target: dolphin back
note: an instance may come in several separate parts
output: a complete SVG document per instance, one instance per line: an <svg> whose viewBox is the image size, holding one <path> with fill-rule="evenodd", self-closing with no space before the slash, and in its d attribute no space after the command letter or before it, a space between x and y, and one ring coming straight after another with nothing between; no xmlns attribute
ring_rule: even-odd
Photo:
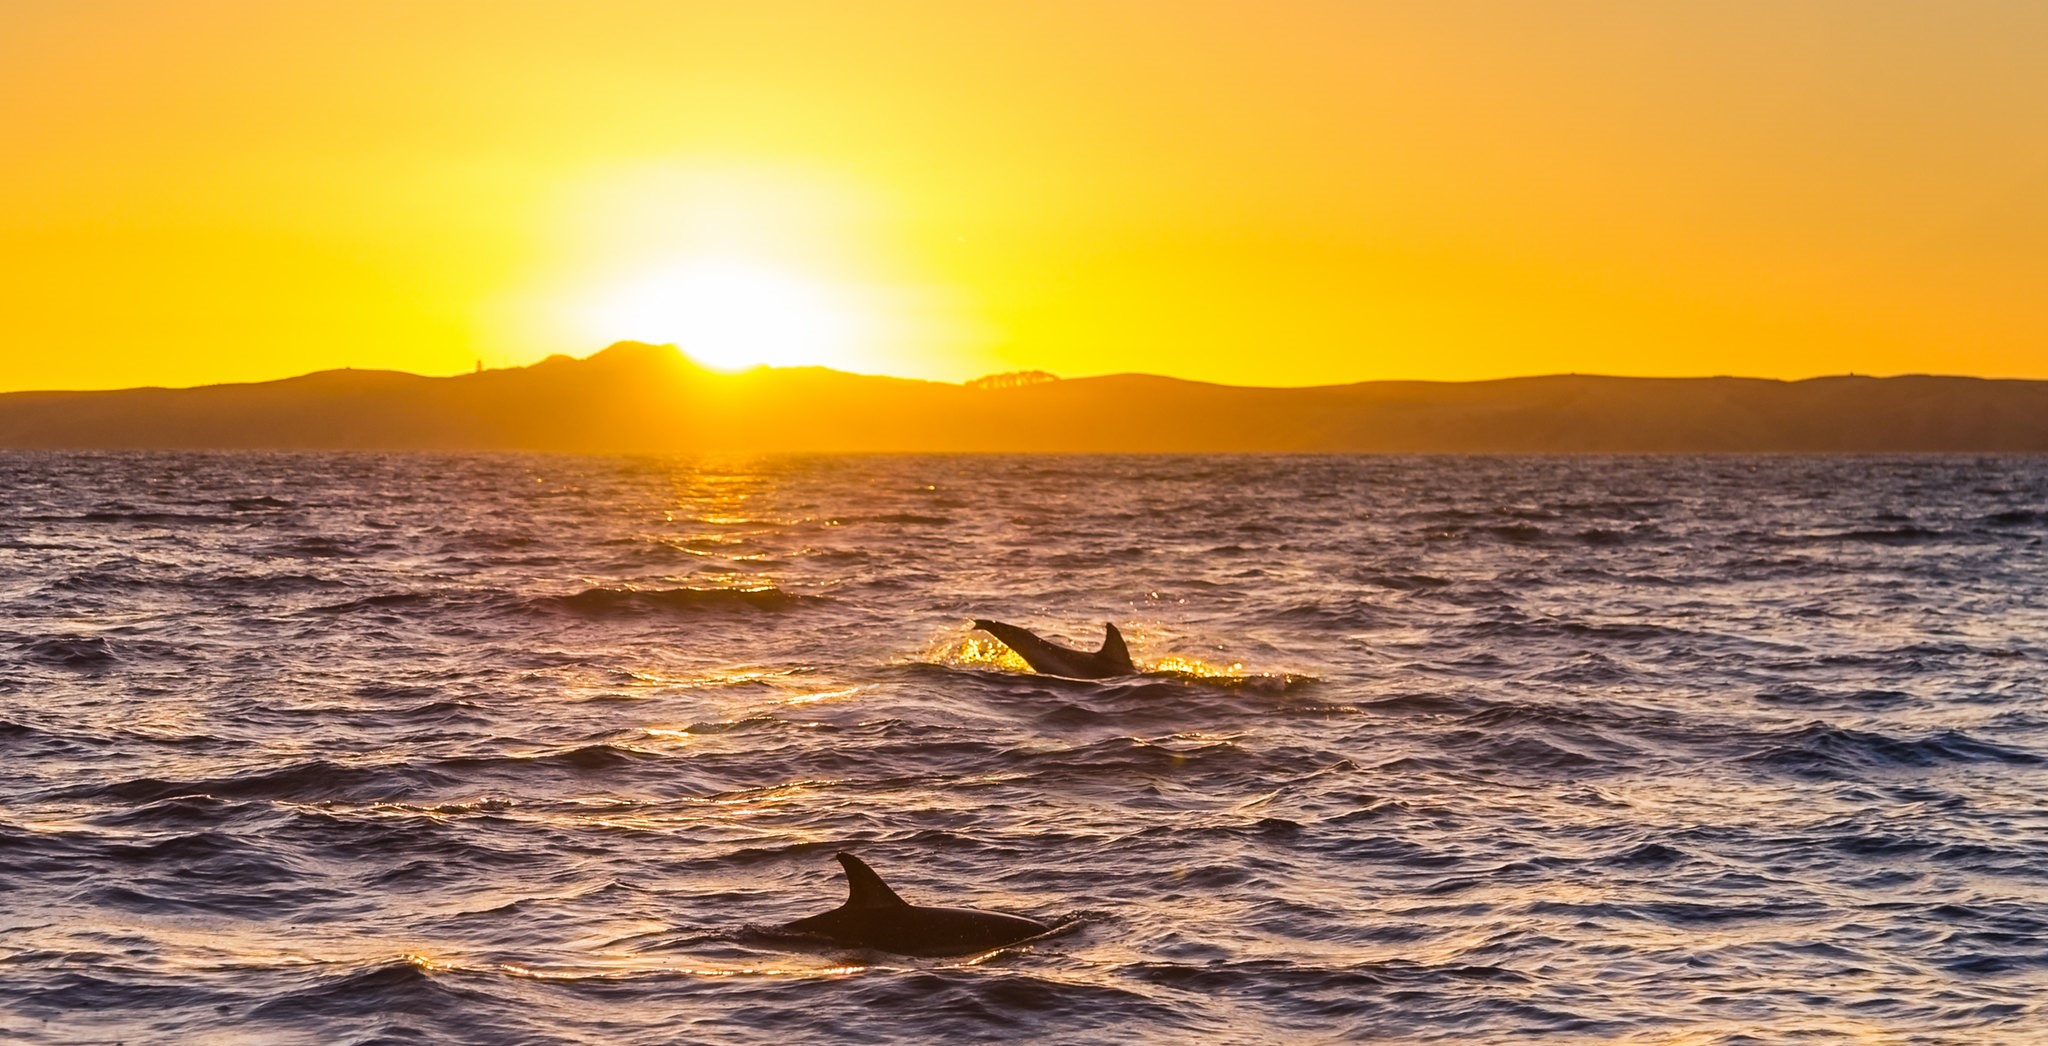
<svg viewBox="0 0 2048 1046"><path fill-rule="evenodd" d="M973 626L994 636L1015 652L1036 672L1070 678L1097 679L1132 674L1135 670L1121 636L1113 624L1107 625L1103 649L1095 652L1072 649L1049 641L1022 627L985 619L976 619Z"/></svg>
<svg viewBox="0 0 2048 1046"><path fill-rule="evenodd" d="M1027 629L1002 622L977 618L973 627L991 634L1017 654L1035 671L1060 675L1075 675L1077 665L1090 656L1086 652L1073 650L1051 643Z"/></svg>
<svg viewBox="0 0 2048 1046"><path fill-rule="evenodd" d="M874 871L851 853L835 854L848 877L849 897L843 905L827 912L785 924L784 929L821 936L844 944L915 956L955 956L990 950L1023 941L1050 931L1052 927L1031 918L975 909L914 906L902 900Z"/></svg>

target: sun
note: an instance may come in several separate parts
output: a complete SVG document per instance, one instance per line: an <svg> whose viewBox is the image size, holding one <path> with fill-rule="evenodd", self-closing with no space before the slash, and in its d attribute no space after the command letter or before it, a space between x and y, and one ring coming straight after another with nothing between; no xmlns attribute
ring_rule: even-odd
<svg viewBox="0 0 2048 1046"><path fill-rule="evenodd" d="M740 370L759 365L778 366L818 365L857 369L861 323L844 292L792 270L733 259L698 259L657 269L618 287L596 306L594 320L611 338L675 344L690 357L713 369Z"/></svg>

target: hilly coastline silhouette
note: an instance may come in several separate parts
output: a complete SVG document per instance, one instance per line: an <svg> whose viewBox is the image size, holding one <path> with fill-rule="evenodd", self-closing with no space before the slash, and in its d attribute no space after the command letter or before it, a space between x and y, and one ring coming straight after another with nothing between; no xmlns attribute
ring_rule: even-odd
<svg viewBox="0 0 2048 1046"><path fill-rule="evenodd" d="M530 366L436 378L389 371L333 370L264 383L83 392L23 392L0 395L0 447L19 449L236 449L495 450L578 452L1400 452L1411 453L2048 452L2048 382L1931 376L1831 377L1794 381L1718 377L1666 379L1564 375L1471 382L1384 381L1306 388L1237 387L1137 374L1062 380L986 381L965 385L846 373L820 368L762 368L735 374L704 370L672 347L625 342L581 360L560 355Z"/></svg>

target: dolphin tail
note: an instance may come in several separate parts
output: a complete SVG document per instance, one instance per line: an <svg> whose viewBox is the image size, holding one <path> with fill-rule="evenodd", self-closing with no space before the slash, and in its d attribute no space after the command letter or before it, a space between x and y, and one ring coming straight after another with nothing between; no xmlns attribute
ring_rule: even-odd
<svg viewBox="0 0 2048 1046"><path fill-rule="evenodd" d="M835 856L844 869L848 879L849 895L844 908L888 908L909 906L874 871L858 858L849 853L839 852Z"/></svg>
<svg viewBox="0 0 2048 1046"><path fill-rule="evenodd" d="M1135 667L1130 657L1124 640L1114 623L1105 623L1106 632L1103 645L1097 656L1105 662L1131 672L1135 672Z"/></svg>

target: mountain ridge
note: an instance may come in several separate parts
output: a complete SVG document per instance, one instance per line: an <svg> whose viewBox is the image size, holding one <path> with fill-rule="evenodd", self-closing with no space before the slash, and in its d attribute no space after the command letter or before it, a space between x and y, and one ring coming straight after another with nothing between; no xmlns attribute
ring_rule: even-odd
<svg viewBox="0 0 2048 1046"><path fill-rule="evenodd" d="M626 342L582 358L555 356L531 365L434 378L391 370L326 370L282 379L181 388L0 393L0 449L482 450L655 453L696 452L1312 452L1497 453L2048 452L2048 382L1936 375L1829 376L1789 381L1744 377L1648 378L1568 374L1463 382L1377 381L1293 388L1225 385L1137 372L986 388L807 367L725 373L708 370L670 347Z"/></svg>

